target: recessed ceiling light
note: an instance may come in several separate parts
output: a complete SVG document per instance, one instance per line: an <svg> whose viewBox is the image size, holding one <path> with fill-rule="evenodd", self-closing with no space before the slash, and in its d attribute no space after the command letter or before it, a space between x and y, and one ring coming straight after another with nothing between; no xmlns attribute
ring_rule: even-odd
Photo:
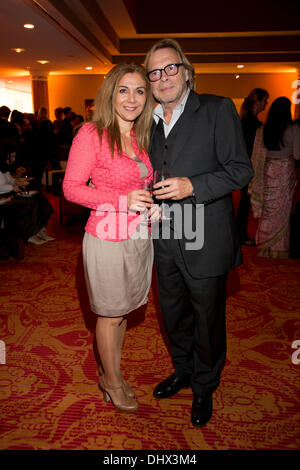
<svg viewBox="0 0 300 470"><path fill-rule="evenodd" d="M37 62L43 65L50 62L49 60L37 60Z"/></svg>
<svg viewBox="0 0 300 470"><path fill-rule="evenodd" d="M34 29L35 26L32 24L24 24L24 28L29 29Z"/></svg>
<svg viewBox="0 0 300 470"><path fill-rule="evenodd" d="M13 48L10 50L16 51L14 52L20 53L25 51L25 49L19 48Z"/></svg>
<svg viewBox="0 0 300 470"><path fill-rule="evenodd" d="M88 66L87 65L86 70L92 70L94 68L90 66Z"/></svg>
<svg viewBox="0 0 300 470"><path fill-rule="evenodd" d="M244 68L244 65L240 64L241 65L237 65L237 68L241 68L240 69Z"/></svg>

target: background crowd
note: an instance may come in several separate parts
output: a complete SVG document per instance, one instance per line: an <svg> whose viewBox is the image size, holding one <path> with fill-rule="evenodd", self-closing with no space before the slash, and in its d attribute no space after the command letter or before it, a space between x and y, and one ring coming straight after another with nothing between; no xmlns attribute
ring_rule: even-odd
<svg viewBox="0 0 300 470"><path fill-rule="evenodd" d="M47 233L46 227L47 222L54 211L50 203L41 190L43 174L46 170L56 170L61 168L61 162L67 160L73 138L84 121L83 117L74 113L70 107L55 109L55 119L52 123L48 118L46 109L42 108L35 114L22 113L17 110L11 111L7 106L0 106L0 113L0 255L0 259L5 260L11 256L21 260L24 256L24 244L27 242L39 245L55 239Z"/></svg>
<svg viewBox="0 0 300 470"><path fill-rule="evenodd" d="M259 120L258 115L265 109L268 102L269 94L266 89L254 88L244 100L241 110L241 122L248 155L252 162L254 170L254 177L248 185L241 189L241 198L237 213L237 223L241 244L251 246L257 246L257 256L283 259L291 257L299 258L299 184L300 140L300 118L293 123L291 111L291 101L286 97L278 97L270 104L265 125ZM250 207L258 224L255 240L249 237L247 229Z"/></svg>
<svg viewBox="0 0 300 470"><path fill-rule="evenodd" d="M71 107L59 108L55 109L55 119L53 122L48 118L46 109L42 108L35 114L22 113L17 110L11 111L7 106L0 106L0 154L1 160L6 159L10 159L12 173L14 173L17 167L25 167L26 173L34 177L35 186L40 188L43 173L46 167L50 170L60 169L60 161L67 160L73 137L81 126L84 120L83 116L73 112Z"/></svg>

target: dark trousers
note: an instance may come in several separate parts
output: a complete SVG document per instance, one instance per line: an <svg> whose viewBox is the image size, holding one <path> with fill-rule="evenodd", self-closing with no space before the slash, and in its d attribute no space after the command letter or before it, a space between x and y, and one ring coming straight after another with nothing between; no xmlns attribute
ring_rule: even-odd
<svg viewBox="0 0 300 470"><path fill-rule="evenodd" d="M240 190L240 201L239 206L237 212L237 219L236 217L238 231L240 240L241 243L245 242L249 237L248 236L247 227L248 229L248 221L250 210L250 196L248 193L248 185L247 185Z"/></svg>
<svg viewBox="0 0 300 470"><path fill-rule="evenodd" d="M18 238L22 238L25 242L30 237L38 233L42 227L45 227L51 215L54 211L50 203L42 194L38 194L30 198L15 197L12 203L7 206L7 210L4 216L4 223L9 233L14 234Z"/></svg>
<svg viewBox="0 0 300 470"><path fill-rule="evenodd" d="M226 324L225 320L226 298L226 284L227 274L211 278L195 279L190 276L185 266L178 240L154 240L156 266L160 301L164 324L169 342L177 376L191 375L191 383L194 393L199 394L212 393L219 385L221 372L226 356Z"/></svg>

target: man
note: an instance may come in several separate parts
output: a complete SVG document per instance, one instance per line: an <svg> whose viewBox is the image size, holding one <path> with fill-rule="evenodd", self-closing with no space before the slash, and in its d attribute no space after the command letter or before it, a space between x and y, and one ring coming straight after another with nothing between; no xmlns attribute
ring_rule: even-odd
<svg viewBox="0 0 300 470"><path fill-rule="evenodd" d="M159 294L164 322L176 372L155 387L154 396L161 399L175 395L181 388L191 385L194 395L191 416L192 425L202 427L210 420L212 413L212 394L219 385L221 369L225 362L226 346L225 308L227 271L242 262L235 225L231 191L244 187L254 175L245 147L239 118L231 100L211 95L199 95L192 91L194 84L194 70L175 40L163 39L154 45L147 55L145 63L154 96L159 103L154 114L155 124L152 131L150 147L150 156L154 169L159 169L163 163L169 167L172 177L156 184L154 194L157 199L179 204L185 212L183 219L187 223L186 214L191 214L191 225L195 220L200 204L204 204L204 246L200 249L189 249L184 230L181 238L176 238L176 221L171 221L171 238L164 237L154 240Z"/></svg>
<svg viewBox="0 0 300 470"><path fill-rule="evenodd" d="M72 110L72 108L70 107L66 107L63 109L64 117L63 122L60 129L60 159L63 161L67 161L71 145L72 145L73 133L73 128L71 124L71 120L75 114Z"/></svg>

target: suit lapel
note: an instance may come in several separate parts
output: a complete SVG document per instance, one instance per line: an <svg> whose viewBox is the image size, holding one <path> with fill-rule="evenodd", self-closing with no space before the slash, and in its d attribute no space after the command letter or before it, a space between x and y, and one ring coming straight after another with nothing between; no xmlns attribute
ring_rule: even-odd
<svg viewBox="0 0 300 470"><path fill-rule="evenodd" d="M153 140L155 132L157 125L154 119L153 118L153 122L152 124L150 136L149 149L149 155L151 155Z"/></svg>

